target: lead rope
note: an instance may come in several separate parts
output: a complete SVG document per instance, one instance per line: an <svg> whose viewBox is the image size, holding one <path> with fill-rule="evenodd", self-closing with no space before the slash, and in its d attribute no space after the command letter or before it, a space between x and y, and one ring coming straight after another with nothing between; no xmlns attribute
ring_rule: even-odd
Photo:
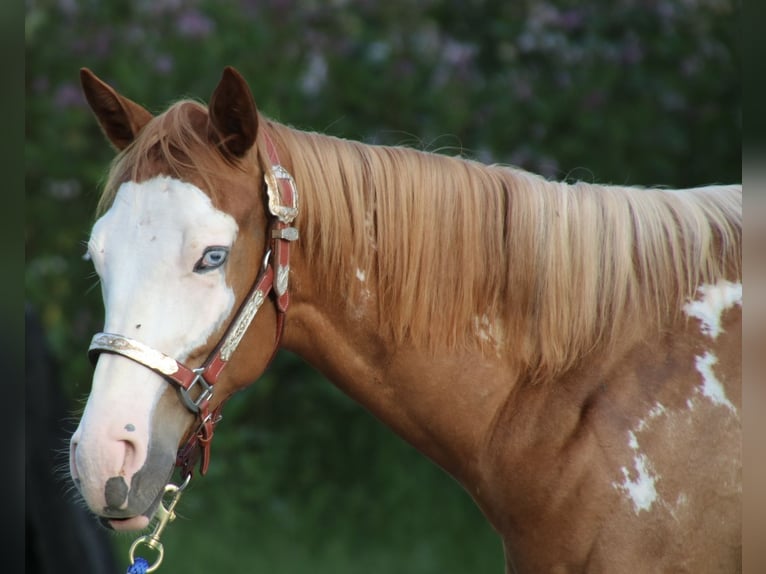
<svg viewBox="0 0 766 574"><path fill-rule="evenodd" d="M126 574L146 574L148 571L149 565L147 561L143 557L138 557L128 568Z"/></svg>
<svg viewBox="0 0 766 574"><path fill-rule="evenodd" d="M188 474L180 486L169 482L165 487L156 513L157 521L151 534L141 536L134 541L129 550L129 556L130 564L125 574L148 574L158 569L164 557L164 549L160 537L166 526L176 518L175 508L184 490L188 485L191 479L191 474ZM141 556L135 557L135 550L143 545L158 553L155 561L151 564ZM166 508L165 499L167 495L172 495Z"/></svg>

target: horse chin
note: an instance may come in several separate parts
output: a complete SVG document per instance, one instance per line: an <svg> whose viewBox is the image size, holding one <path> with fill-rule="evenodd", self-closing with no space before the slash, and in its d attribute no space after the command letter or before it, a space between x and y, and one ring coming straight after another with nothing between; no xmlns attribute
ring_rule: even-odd
<svg viewBox="0 0 766 574"><path fill-rule="evenodd" d="M147 528L151 519L144 515L140 515L131 518L123 519L102 519L102 523L108 528L112 530L121 532L136 531L142 530Z"/></svg>

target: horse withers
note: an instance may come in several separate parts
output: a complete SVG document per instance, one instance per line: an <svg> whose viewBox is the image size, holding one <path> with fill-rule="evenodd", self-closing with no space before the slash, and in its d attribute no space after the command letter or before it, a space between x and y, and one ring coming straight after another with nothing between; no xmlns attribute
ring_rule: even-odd
<svg viewBox="0 0 766 574"><path fill-rule="evenodd" d="M188 474L198 455L206 469L215 422L227 397L257 379L278 347L294 351L463 484L503 540L508 572L731 572L740 570L741 437L740 402L742 186L736 185L677 190L553 182L522 170L397 147L373 146L293 129L266 118L257 109L244 78L227 67L207 106L181 100L156 117L85 70L81 74L85 94L106 136L119 152L111 167L87 248L104 290L105 326L90 348L96 367L90 397L71 445L71 474L90 509L117 530L146 527L177 461Z"/></svg>

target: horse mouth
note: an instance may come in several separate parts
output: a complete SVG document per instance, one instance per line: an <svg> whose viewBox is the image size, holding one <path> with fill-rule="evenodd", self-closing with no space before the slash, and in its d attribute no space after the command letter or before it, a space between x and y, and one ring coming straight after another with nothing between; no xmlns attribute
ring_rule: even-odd
<svg viewBox="0 0 766 574"><path fill-rule="evenodd" d="M137 531L144 530L149 526L150 518L144 515L139 515L130 518L118 519L112 519L102 518L101 521L103 525L112 530L120 532Z"/></svg>

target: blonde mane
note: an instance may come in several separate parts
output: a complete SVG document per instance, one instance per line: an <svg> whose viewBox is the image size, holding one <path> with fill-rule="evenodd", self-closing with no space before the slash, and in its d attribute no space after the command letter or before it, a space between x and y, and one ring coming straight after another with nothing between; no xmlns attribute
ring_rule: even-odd
<svg viewBox="0 0 766 574"><path fill-rule="evenodd" d="M740 185L672 190L551 182L523 170L395 147L374 146L291 129L273 122L270 126L289 151L295 178L306 191L301 225L303 248L312 264L315 289L349 293L351 304L357 305L367 289L376 294L381 325L397 342L434 348L480 343L488 351L508 344L507 351L520 355L535 379L548 379L574 365L584 354L608 344L632 322L652 320L659 326L675 318L700 284L740 275L742 214ZM510 350L510 342L523 344Z"/></svg>
<svg viewBox="0 0 766 574"><path fill-rule="evenodd" d="M286 158L301 191L300 246L312 264L312 283L317 293L347 293L353 306L374 292L382 329L398 342L433 349L478 344L488 351L509 343L536 378L550 378L572 366L586 353L608 344L633 321L652 319L659 325L677 316L683 303L696 292L698 285L741 274L741 186L722 186L680 191L552 182L526 171L396 147L373 146L293 129L261 117L260 124L288 152ZM204 140L204 131L193 125L205 107L184 100L146 126L137 140L115 159L98 211L107 209L120 182L134 177L145 159L160 148L163 161L180 177L194 169L205 182L208 193L216 194L216 174L231 168ZM263 157L263 138L259 138L259 155Z"/></svg>

